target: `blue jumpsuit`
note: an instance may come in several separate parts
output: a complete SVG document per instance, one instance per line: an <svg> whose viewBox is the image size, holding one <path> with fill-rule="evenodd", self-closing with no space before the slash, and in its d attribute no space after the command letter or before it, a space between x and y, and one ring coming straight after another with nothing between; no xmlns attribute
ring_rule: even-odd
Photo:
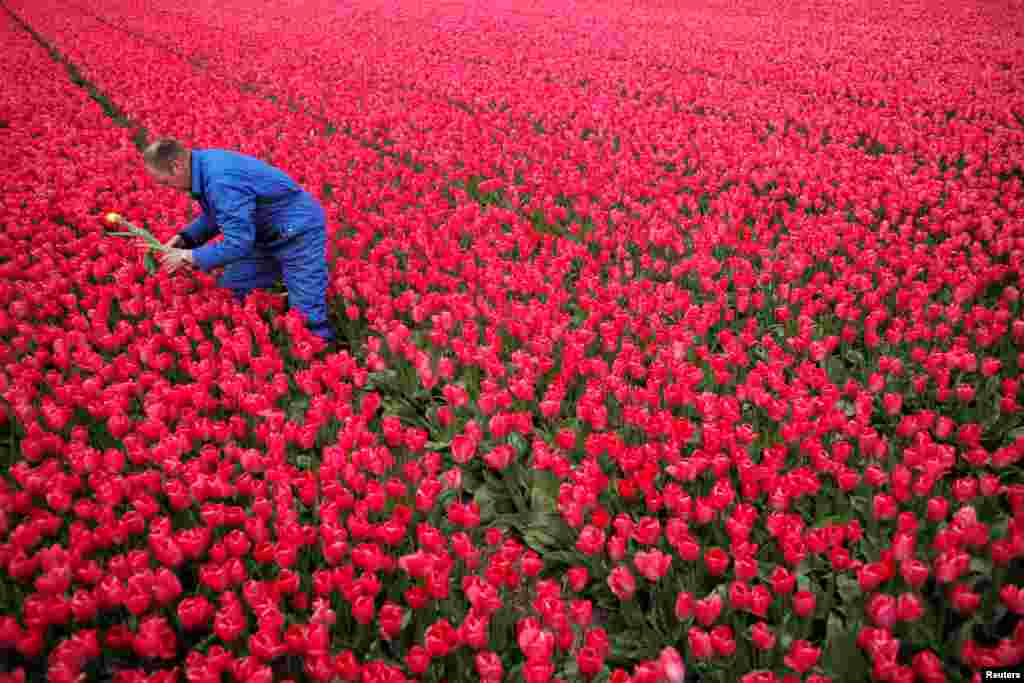
<svg viewBox="0 0 1024 683"><path fill-rule="evenodd" d="M253 289L269 287L282 278L288 290L290 304L304 314L310 331L329 341L336 336L327 316L326 293L328 282L328 268L326 258L326 215L320 203L282 171L253 157L225 150L192 150L192 196L203 207L203 213L180 233L187 248L192 249L195 265L205 273L219 266L225 267L218 284L231 290L240 302ZM206 244L220 232L225 238L220 243Z"/></svg>

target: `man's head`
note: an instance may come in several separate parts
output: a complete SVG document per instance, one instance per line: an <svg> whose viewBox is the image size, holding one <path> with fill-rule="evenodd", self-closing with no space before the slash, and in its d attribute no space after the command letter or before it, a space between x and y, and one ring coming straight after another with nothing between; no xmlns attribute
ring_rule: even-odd
<svg viewBox="0 0 1024 683"><path fill-rule="evenodd" d="M158 184L176 189L188 193L191 189L191 151L175 139L160 139L150 144L143 153L143 157L146 169L151 178Z"/></svg>

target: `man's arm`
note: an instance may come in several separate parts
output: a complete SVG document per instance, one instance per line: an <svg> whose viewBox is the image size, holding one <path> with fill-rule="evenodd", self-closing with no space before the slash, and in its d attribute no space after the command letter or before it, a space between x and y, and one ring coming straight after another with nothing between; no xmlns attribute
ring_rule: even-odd
<svg viewBox="0 0 1024 683"><path fill-rule="evenodd" d="M251 253L255 242L255 226L253 220L255 205L255 198L251 193L229 183L218 183L210 188L208 199L216 224L220 226L224 239L219 243L206 245L192 251L194 263L197 267L205 272L247 256Z"/></svg>
<svg viewBox="0 0 1024 683"><path fill-rule="evenodd" d="M190 249L202 246L216 235L218 231L217 225L211 222L203 211L200 216L178 234L182 239L182 247Z"/></svg>

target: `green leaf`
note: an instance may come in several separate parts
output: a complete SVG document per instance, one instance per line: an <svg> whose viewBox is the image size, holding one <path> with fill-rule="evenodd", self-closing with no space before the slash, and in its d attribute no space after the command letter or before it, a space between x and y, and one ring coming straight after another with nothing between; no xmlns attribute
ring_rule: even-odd
<svg viewBox="0 0 1024 683"><path fill-rule="evenodd" d="M496 500L490 488L486 484L476 488L474 495L474 500L480 509L481 520L490 520L496 515Z"/></svg>
<svg viewBox="0 0 1024 683"><path fill-rule="evenodd" d="M858 366L863 366L865 363L865 357L861 352L848 347L841 352L843 358L849 362Z"/></svg>
<svg viewBox="0 0 1024 683"><path fill-rule="evenodd" d="M517 510L524 513L529 511L529 506L524 494L528 492L528 488L525 480L525 476L521 468L515 462L501 471L501 475L500 484L504 490L512 499Z"/></svg>
<svg viewBox="0 0 1024 683"><path fill-rule="evenodd" d="M305 415L310 403L309 396L301 395L293 396L286 408L286 416L289 420L300 423L304 423Z"/></svg>
<svg viewBox="0 0 1024 683"><path fill-rule="evenodd" d="M445 510L448 503L454 499L459 495L459 491L455 489L446 489L439 494L435 502L434 508L438 510Z"/></svg>
<svg viewBox="0 0 1024 683"><path fill-rule="evenodd" d="M529 452L529 446L525 439L517 432L514 432L509 435L509 443L521 456Z"/></svg>
<svg viewBox="0 0 1024 683"><path fill-rule="evenodd" d="M369 373L367 379L367 387L371 389L378 388L395 387L398 377L396 371L389 369L382 371Z"/></svg>
<svg viewBox="0 0 1024 683"><path fill-rule="evenodd" d="M1024 426L1020 426L1015 428L1008 431L1006 437L1008 443L1012 443L1024 436Z"/></svg>
<svg viewBox="0 0 1024 683"><path fill-rule="evenodd" d="M827 626L827 635L825 652L821 660L826 670L835 681L865 681L870 680L870 669L868 663L856 642L857 638L855 629L847 627L842 618L834 612L829 615Z"/></svg>
<svg viewBox="0 0 1024 683"><path fill-rule="evenodd" d="M506 513L498 515L494 518L492 526L512 528L522 532L529 528L529 520L523 515L519 513Z"/></svg>
<svg viewBox="0 0 1024 683"><path fill-rule="evenodd" d="M823 528L835 525L841 525L846 524L849 520L848 516L839 514L834 514L825 516L818 520L814 526L814 528Z"/></svg>
<svg viewBox="0 0 1024 683"><path fill-rule="evenodd" d="M658 635L649 629L639 629L611 636L609 658L613 660L624 660L636 662L642 659L652 659L657 657L658 650L656 644L660 642Z"/></svg>
<svg viewBox="0 0 1024 683"><path fill-rule="evenodd" d="M463 488L471 493L475 493L477 489L482 487L484 484L483 480L474 474L473 472L464 470L463 473L462 480Z"/></svg>
<svg viewBox="0 0 1024 683"><path fill-rule="evenodd" d="M849 496L849 502L854 511L860 514L862 518L870 520L874 515L871 503L868 499L862 496Z"/></svg>
<svg viewBox="0 0 1024 683"><path fill-rule="evenodd" d="M840 574L836 576L836 586L843 603L851 603L860 601L862 597L859 584L855 578L847 574Z"/></svg>
<svg viewBox="0 0 1024 683"><path fill-rule="evenodd" d="M524 540L533 548L543 554L557 550L567 551L572 549L574 544L574 534L558 513L545 513L533 511L530 515L528 524L524 534Z"/></svg>
<svg viewBox="0 0 1024 683"><path fill-rule="evenodd" d="M552 564L563 563L570 566L578 565L581 561L581 557L578 552L565 550L559 550L555 551L548 551L543 558L546 564Z"/></svg>
<svg viewBox="0 0 1024 683"><path fill-rule="evenodd" d="M576 659L570 659L570 660L562 671L561 676L566 679L570 680L574 680L578 678L580 673Z"/></svg>
<svg viewBox="0 0 1024 683"><path fill-rule="evenodd" d="M523 534L524 542L532 549L543 555L546 554L548 548L557 546L557 539L542 527L531 527Z"/></svg>
<svg viewBox="0 0 1024 683"><path fill-rule="evenodd" d="M147 252L144 256L143 261L145 268L148 273L153 274L157 272L158 266L157 262L151 252Z"/></svg>
<svg viewBox="0 0 1024 683"><path fill-rule="evenodd" d="M556 512L559 486L559 481L551 472L543 470L533 470L532 475L532 482L530 491L531 503L531 510L539 512L550 513Z"/></svg>

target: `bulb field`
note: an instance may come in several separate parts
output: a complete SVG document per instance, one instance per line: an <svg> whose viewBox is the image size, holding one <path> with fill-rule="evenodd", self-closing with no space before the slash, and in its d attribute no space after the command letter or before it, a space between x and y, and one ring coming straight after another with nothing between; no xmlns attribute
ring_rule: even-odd
<svg viewBox="0 0 1024 683"><path fill-rule="evenodd" d="M657 0L218 0L0 0L0 488L0 681L564 683L963 683L986 680L985 670L1024 671L1024 121L1024 5L1018 0L929 2ZM167 274L125 234L167 240L200 211L198 204L147 179L139 150L160 136L194 147L234 149L277 165L320 200L328 215L331 317L345 344L325 349L276 288L239 302L199 270Z"/></svg>

